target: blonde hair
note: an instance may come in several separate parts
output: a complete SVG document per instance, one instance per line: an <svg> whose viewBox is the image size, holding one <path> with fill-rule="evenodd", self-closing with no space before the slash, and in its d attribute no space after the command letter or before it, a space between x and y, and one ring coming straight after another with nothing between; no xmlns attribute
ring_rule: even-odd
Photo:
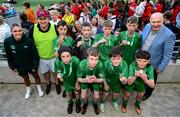
<svg viewBox="0 0 180 117"><path fill-rule="evenodd" d="M59 12L56 10L51 10L50 13L50 15L54 15L59 16Z"/></svg>

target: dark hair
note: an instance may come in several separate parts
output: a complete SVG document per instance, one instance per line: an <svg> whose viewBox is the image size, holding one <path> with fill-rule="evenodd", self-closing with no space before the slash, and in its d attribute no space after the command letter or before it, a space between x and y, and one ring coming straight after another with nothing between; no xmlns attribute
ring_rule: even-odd
<svg viewBox="0 0 180 117"><path fill-rule="evenodd" d="M109 13L114 15L114 8L113 10L112 8L108 10L108 14Z"/></svg>
<svg viewBox="0 0 180 117"><path fill-rule="evenodd" d="M98 26L98 18L94 16L95 17L93 17L92 16L91 23L93 26ZM96 19L97 22L96 25L93 25L92 23L92 19L94 19L92 18Z"/></svg>
<svg viewBox="0 0 180 117"><path fill-rule="evenodd" d="M142 50L138 50L135 55L136 59L142 59L149 60L151 56L150 55L148 51Z"/></svg>
<svg viewBox="0 0 180 117"><path fill-rule="evenodd" d="M164 13L164 17L169 20L170 20L173 14L172 11L168 10Z"/></svg>
<svg viewBox="0 0 180 117"><path fill-rule="evenodd" d="M59 53L60 57L63 52L67 52L71 54L72 54L72 48L69 46L67 46L61 45L58 51L58 55Z"/></svg>
<svg viewBox="0 0 180 117"><path fill-rule="evenodd" d="M24 13L22 13L19 15L21 20L23 21L27 21L27 17L26 13L22 12Z"/></svg>
<svg viewBox="0 0 180 117"><path fill-rule="evenodd" d="M91 47L87 49L87 56L91 56L89 55L97 57L99 56L99 52L97 48L95 47Z"/></svg>
<svg viewBox="0 0 180 117"><path fill-rule="evenodd" d="M25 2L22 4L28 8L30 8L30 3L29 2Z"/></svg>
<svg viewBox="0 0 180 117"><path fill-rule="evenodd" d="M110 52L110 57L122 56L121 57L123 56L122 51L122 49L118 46L116 46L112 48Z"/></svg>
<svg viewBox="0 0 180 117"><path fill-rule="evenodd" d="M66 21L62 20L57 23L57 28L61 26L64 26L62 27L66 26L67 26L67 25Z"/></svg>
<svg viewBox="0 0 180 117"><path fill-rule="evenodd" d="M131 23L137 23L138 25L138 18L135 16L131 16L127 19L127 23L133 24Z"/></svg>
<svg viewBox="0 0 180 117"><path fill-rule="evenodd" d="M39 4L39 7L40 5L42 9L44 9L44 5L43 4Z"/></svg>
<svg viewBox="0 0 180 117"><path fill-rule="evenodd" d="M82 27L81 25L82 29L84 27L90 27L91 29L91 24L88 22L83 22Z"/></svg>

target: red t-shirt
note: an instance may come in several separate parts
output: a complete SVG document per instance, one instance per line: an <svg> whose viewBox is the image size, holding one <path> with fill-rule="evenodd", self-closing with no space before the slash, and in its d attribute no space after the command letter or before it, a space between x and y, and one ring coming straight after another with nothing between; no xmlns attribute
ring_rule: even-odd
<svg viewBox="0 0 180 117"><path fill-rule="evenodd" d="M180 6L176 5L178 6L174 6L176 7L172 9L173 14L171 18L172 23L175 24L176 24L176 17L180 10Z"/></svg>
<svg viewBox="0 0 180 117"><path fill-rule="evenodd" d="M102 15L105 19L107 16L107 15L109 7L105 5L105 7L104 5L100 12L101 13L101 17Z"/></svg>
<svg viewBox="0 0 180 117"><path fill-rule="evenodd" d="M133 16L135 12L129 8L131 7L135 9L137 6L138 5L134 2L130 4L128 11L128 16Z"/></svg>
<svg viewBox="0 0 180 117"><path fill-rule="evenodd" d="M154 12L158 12L162 13L163 7L163 5L158 3L155 5L155 7Z"/></svg>

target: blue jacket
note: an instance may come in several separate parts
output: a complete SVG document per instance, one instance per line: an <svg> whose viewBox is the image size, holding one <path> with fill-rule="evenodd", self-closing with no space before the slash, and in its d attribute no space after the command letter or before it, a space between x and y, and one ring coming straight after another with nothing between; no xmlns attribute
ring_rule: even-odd
<svg viewBox="0 0 180 117"><path fill-rule="evenodd" d="M161 71L161 72L164 71L164 70L168 64L171 58L173 52L173 48L175 43L175 38L176 38L174 34L169 29L163 25L162 26L158 32L156 33L158 33L154 40L153 40L151 45L148 51L150 54L151 55L150 62L153 66L155 70L157 69ZM144 45L146 38L147 40L148 35L151 30L151 25L149 24L147 24L143 30L142 35L142 45Z"/></svg>

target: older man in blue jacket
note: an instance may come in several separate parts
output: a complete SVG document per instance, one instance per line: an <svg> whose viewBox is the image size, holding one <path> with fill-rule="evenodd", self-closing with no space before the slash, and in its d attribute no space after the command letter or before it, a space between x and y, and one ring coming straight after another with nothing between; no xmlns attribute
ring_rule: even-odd
<svg viewBox="0 0 180 117"><path fill-rule="evenodd" d="M159 73L164 71L170 60L173 52L173 48L175 43L175 36L167 27L163 25L163 14L159 13L154 13L153 15L152 13L150 20L150 24L147 24L144 29L142 33L142 48L143 50L147 50L151 55L150 62L153 66L154 68L154 74L155 84ZM144 100L148 99L151 95L154 89L152 89L147 86L143 100Z"/></svg>

